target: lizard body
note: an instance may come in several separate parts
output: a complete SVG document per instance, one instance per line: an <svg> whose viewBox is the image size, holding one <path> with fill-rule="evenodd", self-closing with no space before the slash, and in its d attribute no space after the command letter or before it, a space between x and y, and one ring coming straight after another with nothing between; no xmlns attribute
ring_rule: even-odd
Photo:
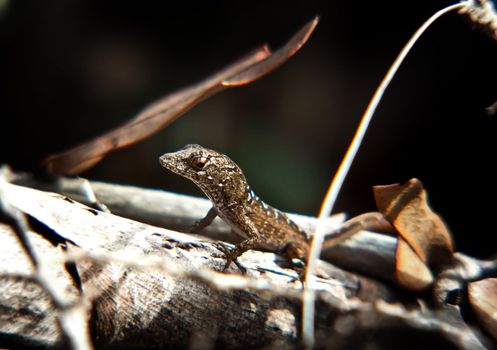
<svg viewBox="0 0 497 350"><path fill-rule="evenodd" d="M217 215L226 222L233 230L237 234L245 239L230 252L225 252L227 257L226 268L247 250L260 248L282 254L293 262L299 261L305 264L309 247L309 240L307 234L300 229L286 214L270 206L257 197L251 189L240 167L227 156L198 145L187 145L179 151L165 154L160 157L161 165L173 172L191 180L200 188L211 201L213 205L205 217L196 223L192 231L196 232L211 223Z"/></svg>

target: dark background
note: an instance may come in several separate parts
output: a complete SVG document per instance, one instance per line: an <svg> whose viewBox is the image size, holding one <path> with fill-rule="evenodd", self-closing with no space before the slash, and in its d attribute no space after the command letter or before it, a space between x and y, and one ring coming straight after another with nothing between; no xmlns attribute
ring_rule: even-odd
<svg viewBox="0 0 497 350"><path fill-rule="evenodd" d="M251 85L223 92L200 104L169 127L138 145L114 153L83 176L93 179L199 194L194 185L162 169L157 162L162 153L175 150L188 143L198 143L228 154L240 164L258 195L269 203L284 210L315 215L327 188L372 94L400 49L412 34L432 13L453 2L426 0L413 3L383 2L311 1L295 3L285 1L255 2L220 1L175 3L141 1L60 0L46 1L0 0L0 163L8 163L17 170L35 171L41 158L86 140L122 123L148 104L166 93L198 81L264 42L276 48L316 14L321 16L320 24L306 46L278 70ZM495 172L496 116L488 116L484 110L497 99L497 42L463 17L452 12L434 24L407 58L382 101L338 201L335 212L345 211L352 215L375 209L370 186L406 181L414 176L420 178L429 192L431 204L447 221L455 236L457 249L482 257L495 253Z"/></svg>

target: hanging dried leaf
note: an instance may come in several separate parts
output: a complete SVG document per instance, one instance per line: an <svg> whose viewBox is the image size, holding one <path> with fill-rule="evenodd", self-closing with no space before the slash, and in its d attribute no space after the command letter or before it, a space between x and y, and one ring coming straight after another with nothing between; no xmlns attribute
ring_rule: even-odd
<svg viewBox="0 0 497 350"><path fill-rule="evenodd" d="M446 226L440 217L432 211L427 202L427 196L422 184L418 179L412 179L404 185L397 184L382 186L376 186L373 188L376 202L378 208L397 230L399 234L426 265L432 268L449 262L453 253L453 243L449 232Z"/></svg>
<svg viewBox="0 0 497 350"><path fill-rule="evenodd" d="M478 319L488 332L497 340L497 278L488 278L479 281L473 282L468 285L468 293L469 301Z"/></svg>
<svg viewBox="0 0 497 350"><path fill-rule="evenodd" d="M113 130L90 141L63 152L49 156L44 160L43 165L47 172L53 175L74 175L82 172L92 167L110 152L136 143L152 135L168 125L185 112L204 99L226 88L239 86L253 82L276 68L297 52L310 36L319 21L317 16L293 36L285 46L273 53L264 45L236 62L197 84L188 87L166 96L160 100L147 107L133 119Z"/></svg>
<svg viewBox="0 0 497 350"><path fill-rule="evenodd" d="M432 284L434 279L432 274L426 264L422 262L418 255L414 252L410 246L406 241L399 237L396 252L396 281L404 288L416 291L421 291L427 289Z"/></svg>

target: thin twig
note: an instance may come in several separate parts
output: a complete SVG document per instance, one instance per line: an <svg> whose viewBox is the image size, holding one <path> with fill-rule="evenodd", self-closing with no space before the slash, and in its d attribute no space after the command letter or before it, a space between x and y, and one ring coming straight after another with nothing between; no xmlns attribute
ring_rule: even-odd
<svg viewBox="0 0 497 350"><path fill-rule="evenodd" d="M57 311L57 318L64 334L68 336L72 349L79 350L88 350L93 349L88 330L88 305L83 298L77 303L69 303L64 296L62 292L52 282L51 275L48 270L50 268L46 262L39 257L29 236L30 228L25 214L20 210L3 200L3 186L7 183L4 178L0 175L0 213L4 215L9 220L18 240L34 269L34 271L29 277L39 285L47 294Z"/></svg>
<svg viewBox="0 0 497 350"><path fill-rule="evenodd" d="M401 51L381 82L371 100L363 116L352 141L334 177L328 190L320 210L318 218L318 224L314 233L308 260L306 275L306 280L304 293L303 312L303 339L304 343L308 348L312 348L315 342L314 335L314 313L315 295L313 290L314 282L314 277L312 273L316 262L319 258L323 240L324 230L320 222L331 214L339 192L359 148L374 113L385 91L405 58L418 39L431 24L440 17L448 12L463 8L467 3L459 3L447 7L437 12L428 19L414 34Z"/></svg>
<svg viewBox="0 0 497 350"><path fill-rule="evenodd" d="M205 283L219 290L223 290L227 291L231 290L250 289L270 293L271 295L284 296L296 299L301 299L302 291L298 288L289 288L288 285L280 286L268 280L261 278L252 278L242 275L221 273L208 268L201 268L189 269L171 261L156 257L138 256L130 256L128 252L125 254L114 253L107 251L97 252L80 251L68 253L63 262L73 262L77 263L85 260L100 264L118 264L127 267L150 272L155 271L183 278L187 278Z"/></svg>

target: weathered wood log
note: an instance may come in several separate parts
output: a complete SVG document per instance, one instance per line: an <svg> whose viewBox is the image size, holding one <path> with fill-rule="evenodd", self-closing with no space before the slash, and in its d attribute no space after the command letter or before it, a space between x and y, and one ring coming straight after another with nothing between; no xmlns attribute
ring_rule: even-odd
<svg viewBox="0 0 497 350"><path fill-rule="evenodd" d="M89 181L90 186L98 200L109 208L112 213L138 221L175 230L184 231L196 221L204 216L211 207L210 201L206 199L173 193L160 190L139 188L132 186L113 184L95 181ZM390 236L363 231L331 249L325 249L322 254L323 258L346 269L381 278L387 280L392 280L394 273L396 239ZM88 198L82 190L82 183L87 180L71 178L60 178L55 181L44 181L28 175L14 175L12 181L18 184L47 191L60 193L80 202L90 205ZM217 217L213 222L199 233L213 239L234 243L240 242L240 238L232 233L230 227ZM317 218L288 213L290 217L307 232L312 232L316 226ZM331 216L327 224L329 231L333 231L346 217L342 214Z"/></svg>
<svg viewBox="0 0 497 350"><path fill-rule="evenodd" d="M52 269L51 285L61 292L68 309L87 300L92 301L88 315L93 343L100 348L164 348L175 347L208 348L212 347L235 348L269 347L274 348L296 348L299 343L299 321L302 286L293 270L287 268L282 258L272 253L249 251L241 255L240 262L248 271L245 277L233 265L226 274L218 272L224 264L224 259L211 239L168 230L95 210L65 197L3 182L0 186L0 199L28 215L32 229L28 234L41 261ZM440 343L462 349L485 348L465 325L453 324L445 315L418 310L407 311L403 305L389 306L381 301L405 301L394 287L343 270L322 261L318 267L318 299L316 333L318 347L345 348L344 341L349 335L360 345L360 340L382 330L371 326L371 322L407 332L418 332L436 337ZM61 330L59 314L64 311L57 306L33 276L33 269L19 243L11 225L0 223L0 240L3 246L0 262L0 345L8 347L67 346L67 338ZM355 242L364 242L360 233Z"/></svg>
<svg viewBox="0 0 497 350"><path fill-rule="evenodd" d="M156 340L167 339L167 345L187 345L194 334L211 337L218 344L230 347L260 346L280 342L291 344L297 342L299 300L302 287L294 270L282 267L286 263L275 254L252 251L243 254L239 261L249 270L246 276L237 275L236 267L229 268L232 275L218 274L224 263L224 258L210 240L151 226L110 214L96 211L62 196L4 183L2 187L2 199L28 215L36 231L29 234L41 259L53 265L53 283L67 292L69 300L73 300L79 295L79 289L93 300L91 325L96 344L135 347L145 344L149 347L163 347ZM63 340L55 316L57 311L47 297L43 298L43 290L28 278L32 270L9 225L1 225L0 232L5 251L0 262L2 305L5 309L2 333L25 344L60 345ZM323 263L320 267L319 291L344 302L354 296L394 298L394 293L386 286ZM76 255L69 258L75 261L75 270L66 269L63 261L68 259L62 247ZM22 324L17 321L23 312Z"/></svg>

